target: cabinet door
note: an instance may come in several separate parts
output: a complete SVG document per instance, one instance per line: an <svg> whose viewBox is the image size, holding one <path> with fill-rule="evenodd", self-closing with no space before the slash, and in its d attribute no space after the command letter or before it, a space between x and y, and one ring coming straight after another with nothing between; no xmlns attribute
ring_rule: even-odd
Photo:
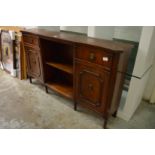
<svg viewBox="0 0 155 155"><path fill-rule="evenodd" d="M77 62L75 67L76 69L76 98L77 102L94 110L100 112L104 112L107 102L108 93L109 87L108 89L110 73L99 68L94 68L93 66L89 66L78 63Z"/></svg>
<svg viewBox="0 0 155 155"><path fill-rule="evenodd" d="M42 80L42 75L41 64L41 60L39 51L35 50L36 49L25 48L26 53L27 65L27 69L28 75L29 75L40 80Z"/></svg>

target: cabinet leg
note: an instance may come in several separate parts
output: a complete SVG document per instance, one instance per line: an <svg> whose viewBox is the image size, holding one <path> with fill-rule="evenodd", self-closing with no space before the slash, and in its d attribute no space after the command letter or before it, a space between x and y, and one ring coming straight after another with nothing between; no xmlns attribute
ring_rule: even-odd
<svg viewBox="0 0 155 155"><path fill-rule="evenodd" d="M32 78L30 76L29 79L30 83L32 83Z"/></svg>
<svg viewBox="0 0 155 155"><path fill-rule="evenodd" d="M46 93L48 93L48 88L49 87L45 86Z"/></svg>
<svg viewBox="0 0 155 155"><path fill-rule="evenodd" d="M116 118L117 114L117 111L116 111L111 115Z"/></svg>
<svg viewBox="0 0 155 155"><path fill-rule="evenodd" d="M74 110L77 111L77 104L78 103L74 102Z"/></svg>
<svg viewBox="0 0 155 155"><path fill-rule="evenodd" d="M105 129L107 129L107 126L108 118L104 118L104 122L103 127Z"/></svg>

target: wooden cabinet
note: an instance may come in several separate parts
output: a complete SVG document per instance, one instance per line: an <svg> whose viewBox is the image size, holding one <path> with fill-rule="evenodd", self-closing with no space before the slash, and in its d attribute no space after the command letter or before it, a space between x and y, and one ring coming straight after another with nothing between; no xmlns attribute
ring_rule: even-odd
<svg viewBox="0 0 155 155"><path fill-rule="evenodd" d="M23 37L24 44L25 50L26 59L27 65L27 74L29 78L31 83L32 83L32 78L36 78L37 79L43 83L44 79L43 81L43 71L42 60L40 48L39 43L39 38L37 36L33 35L24 34Z"/></svg>
<svg viewBox="0 0 155 155"><path fill-rule="evenodd" d="M88 107L100 113L104 113L105 108L107 100L107 95L110 77L110 73L99 68L94 67L91 65L83 64L79 62L76 62L76 67L75 65L76 71L76 83L75 81L76 89L76 102Z"/></svg>
<svg viewBox="0 0 155 155"><path fill-rule="evenodd" d="M104 129L106 126L107 120L109 115L117 112L118 107L120 99L120 95L122 91L123 82L124 78L124 73L126 69L129 56L132 46L128 44L124 44L112 41L97 39L90 38L86 36L69 33L61 32L54 32L35 29L22 31L27 61L27 73L31 80L31 76L41 81L45 86L47 94L49 89L51 89L63 96L73 100L74 102L74 109L77 110L77 105L80 105L84 107L92 110L96 112L101 115L104 119ZM119 70L119 76L117 75Z"/></svg>
<svg viewBox="0 0 155 155"><path fill-rule="evenodd" d="M36 78L42 81L43 79L42 73L42 69L40 68L42 68L41 63L40 52L35 49L29 48L30 47L25 47L25 50L27 62L27 72L29 76Z"/></svg>

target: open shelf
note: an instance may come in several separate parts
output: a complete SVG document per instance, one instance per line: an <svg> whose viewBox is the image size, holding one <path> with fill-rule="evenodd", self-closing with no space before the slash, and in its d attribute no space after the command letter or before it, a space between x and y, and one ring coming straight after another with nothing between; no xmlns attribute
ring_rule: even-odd
<svg viewBox="0 0 155 155"><path fill-rule="evenodd" d="M56 42L54 41L42 39L40 40L42 47L43 51L42 52L44 53L43 62L45 78L45 83L48 88L53 90L62 95L70 99L73 99L73 89L74 85L73 78L73 59L74 47L69 44Z"/></svg>
<svg viewBox="0 0 155 155"><path fill-rule="evenodd" d="M48 87L53 90L64 96L68 98L73 99L73 86L71 85L69 85L61 81L62 82L54 81L50 82L52 81L46 83L47 87Z"/></svg>
<svg viewBox="0 0 155 155"><path fill-rule="evenodd" d="M70 74L73 74L73 66L70 64L63 63L59 62L46 62L47 65L54 67L58 69L66 72Z"/></svg>

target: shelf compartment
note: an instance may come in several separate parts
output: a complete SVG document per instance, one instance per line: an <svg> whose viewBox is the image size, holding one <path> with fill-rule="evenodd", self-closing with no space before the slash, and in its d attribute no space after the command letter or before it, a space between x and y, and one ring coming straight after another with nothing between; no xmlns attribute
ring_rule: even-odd
<svg viewBox="0 0 155 155"><path fill-rule="evenodd" d="M53 67L66 72L70 74L73 74L73 65L59 62L46 62L46 64Z"/></svg>
<svg viewBox="0 0 155 155"><path fill-rule="evenodd" d="M69 85L63 82L59 81L53 81L51 82L52 81L46 83L46 85L47 87L53 90L66 97L70 99L73 99L73 86L71 85Z"/></svg>

